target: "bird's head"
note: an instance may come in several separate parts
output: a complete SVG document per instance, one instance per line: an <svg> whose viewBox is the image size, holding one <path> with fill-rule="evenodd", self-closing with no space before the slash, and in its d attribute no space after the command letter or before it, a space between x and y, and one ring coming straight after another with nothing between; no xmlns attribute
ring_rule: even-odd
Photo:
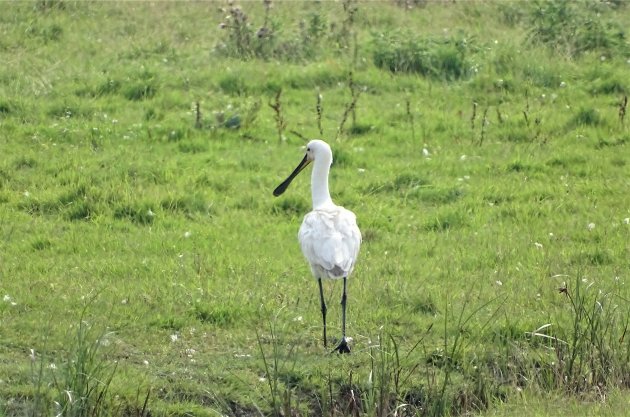
<svg viewBox="0 0 630 417"><path fill-rule="evenodd" d="M332 151L329 145L325 142L321 140L317 139L310 141L306 146L306 153L305 158L310 162L317 160L324 159L329 160L329 164L333 163L332 162Z"/></svg>
<svg viewBox="0 0 630 417"><path fill-rule="evenodd" d="M273 192L274 196L278 196L284 193L293 179L310 163L314 161L325 161L328 165L332 164L332 151L329 145L325 142L318 139L310 141L306 146L306 151L304 157L298 165L285 181L282 182Z"/></svg>

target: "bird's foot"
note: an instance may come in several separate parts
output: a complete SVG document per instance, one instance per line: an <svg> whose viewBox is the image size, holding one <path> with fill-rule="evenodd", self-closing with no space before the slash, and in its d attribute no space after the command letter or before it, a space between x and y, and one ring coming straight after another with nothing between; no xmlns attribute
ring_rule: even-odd
<svg viewBox="0 0 630 417"><path fill-rule="evenodd" d="M344 337L339 344L331 353L334 352L338 352L339 354L350 353L350 348L347 341L345 337Z"/></svg>

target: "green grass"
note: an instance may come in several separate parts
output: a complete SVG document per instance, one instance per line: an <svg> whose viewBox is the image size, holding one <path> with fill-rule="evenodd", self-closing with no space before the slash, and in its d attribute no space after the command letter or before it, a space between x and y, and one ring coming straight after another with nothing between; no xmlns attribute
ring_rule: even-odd
<svg viewBox="0 0 630 417"><path fill-rule="evenodd" d="M392 2L274 3L267 16L271 35L256 35L266 16L264 2L243 2L250 26L218 28L234 10L227 3L113 2L35 1L10 3L0 17L0 316L0 416L55 415L208 415L392 415L396 408L411 415L623 415L630 383L629 290L628 121L619 119L621 98L628 92L628 38L620 29L630 18L630 9L624 2L556 2L514 3L415 3L411 10ZM331 143L336 159L330 176L333 199L356 213L364 239L359 262L349 284L348 331L353 340L351 356L330 355L322 347L318 290L295 240L301 217L310 209L309 175L301 175L281 199L270 194L302 157L303 138L321 137ZM340 334L340 283L326 283L331 337ZM273 106L279 88L286 129L279 135ZM549 24L565 15L576 20Z"/></svg>

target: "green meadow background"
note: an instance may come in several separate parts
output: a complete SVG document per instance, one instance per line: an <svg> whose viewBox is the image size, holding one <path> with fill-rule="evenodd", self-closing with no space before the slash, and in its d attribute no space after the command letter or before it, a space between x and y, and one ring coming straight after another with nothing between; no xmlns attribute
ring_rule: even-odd
<svg viewBox="0 0 630 417"><path fill-rule="evenodd" d="M0 27L0 416L557 416L619 416L628 413L630 379L630 164L627 95L630 89L630 5L624 1L365 1L117 2L42 0L2 2ZM302 174L280 199L271 192L298 163L309 138L326 139L335 154L329 182L334 201L356 212L363 239L360 258L348 286L348 335L352 337L352 355L331 354L322 347L318 290L295 239L302 217L310 208L309 175ZM325 282L331 339L340 336L340 282Z"/></svg>

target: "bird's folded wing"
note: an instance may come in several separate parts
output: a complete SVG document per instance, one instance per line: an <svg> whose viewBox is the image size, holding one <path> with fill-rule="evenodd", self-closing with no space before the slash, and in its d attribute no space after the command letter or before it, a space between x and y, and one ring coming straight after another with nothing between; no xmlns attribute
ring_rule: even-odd
<svg viewBox="0 0 630 417"><path fill-rule="evenodd" d="M358 254L361 241L361 235L356 223L356 218L352 212L339 207L338 211L333 212L316 210L307 214L304 219L298 236L303 253L311 265L319 267L326 271L332 277L347 276L352 270Z"/></svg>

